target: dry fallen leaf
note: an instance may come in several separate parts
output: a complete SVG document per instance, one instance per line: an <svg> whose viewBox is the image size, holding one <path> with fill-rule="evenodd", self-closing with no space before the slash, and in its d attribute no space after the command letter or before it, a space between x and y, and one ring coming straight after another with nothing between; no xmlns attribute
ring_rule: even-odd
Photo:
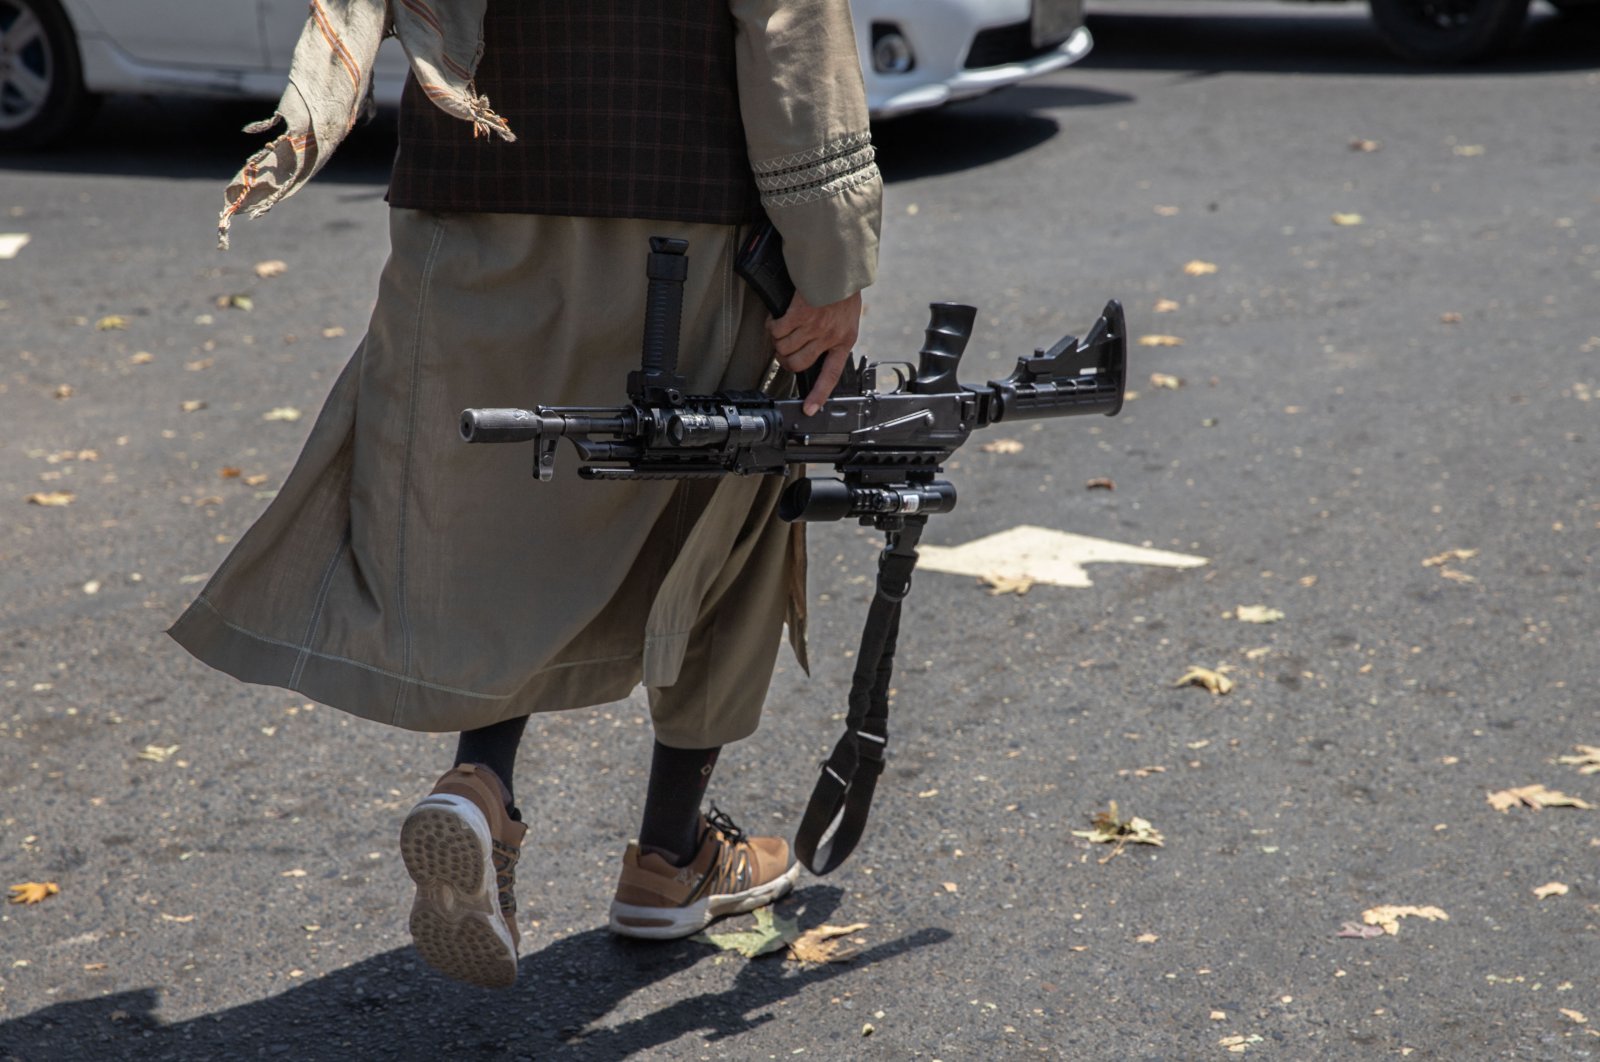
<svg viewBox="0 0 1600 1062"><path fill-rule="evenodd" d="M1588 810L1594 806L1581 799L1548 789L1540 783L1488 793L1488 802L1498 811L1505 812L1515 806L1526 806L1536 810L1546 807L1571 807Z"/></svg>
<svg viewBox="0 0 1600 1062"><path fill-rule="evenodd" d="M96 323L95 327L97 331L126 330L128 322L124 316L114 314L101 317Z"/></svg>
<svg viewBox="0 0 1600 1062"><path fill-rule="evenodd" d="M129 360L130 364L137 365L141 365L148 364L154 361L154 355L149 352L143 351L139 351L130 356Z"/></svg>
<svg viewBox="0 0 1600 1062"><path fill-rule="evenodd" d="M1235 685L1233 681L1217 671L1197 666L1192 666L1172 684L1175 689L1191 685L1199 686L1209 691L1214 695L1224 695L1230 693Z"/></svg>
<svg viewBox="0 0 1600 1062"><path fill-rule="evenodd" d="M1461 323L1462 319L1462 315L1458 312L1451 311L1441 312L1439 319L1440 323L1447 324L1454 324Z"/></svg>
<svg viewBox="0 0 1600 1062"><path fill-rule="evenodd" d="M207 403L203 400L185 400L181 402L180 408L185 413L190 413L199 411L207 408Z"/></svg>
<svg viewBox="0 0 1600 1062"><path fill-rule="evenodd" d="M26 882L9 886L11 894L9 903L30 905L39 903L51 896L59 894L59 886L53 882Z"/></svg>
<svg viewBox="0 0 1600 1062"><path fill-rule="evenodd" d="M1168 313L1178 311L1181 307L1180 303L1174 300L1163 298L1157 301L1153 307L1154 313Z"/></svg>
<svg viewBox="0 0 1600 1062"><path fill-rule="evenodd" d="M943 882L942 887L946 893L953 894L958 893L958 885L954 882Z"/></svg>
<svg viewBox="0 0 1600 1062"><path fill-rule="evenodd" d="M1559 896L1568 894L1570 888L1564 883L1553 881L1535 888L1531 891L1537 898L1542 900L1551 896Z"/></svg>
<svg viewBox="0 0 1600 1062"><path fill-rule="evenodd" d="M54 397L59 400L67 399L72 397L74 393L74 389L71 385L65 384L61 384L56 387L54 393Z"/></svg>
<svg viewBox="0 0 1600 1062"><path fill-rule="evenodd" d="M219 475L224 479L238 478L243 474L239 468L231 466L225 466L219 470Z"/></svg>
<svg viewBox="0 0 1600 1062"><path fill-rule="evenodd" d="M804 932L789 944L788 958L803 963L817 965L832 962L849 961L858 953L858 949L845 946L848 942L842 939L869 927L867 923L857 923L847 926L823 925Z"/></svg>
<svg viewBox="0 0 1600 1062"><path fill-rule="evenodd" d="M1577 755L1567 755L1558 757L1556 762L1562 764L1576 766L1581 774L1593 774L1600 773L1600 746L1574 745Z"/></svg>
<svg viewBox="0 0 1600 1062"><path fill-rule="evenodd" d="M1155 372L1150 375L1150 384L1159 389L1179 390L1183 385L1183 379L1168 373Z"/></svg>
<svg viewBox="0 0 1600 1062"><path fill-rule="evenodd" d="M1362 921L1369 926L1379 926L1387 935L1396 935L1398 931L1398 922L1400 918L1413 916L1432 921L1446 921L1450 918L1442 909L1432 906L1421 907L1408 905L1383 905L1366 910L1362 914Z"/></svg>
<svg viewBox="0 0 1600 1062"><path fill-rule="evenodd" d="M705 943L752 958L782 950L800 936L797 923L774 912L770 906L755 910L755 929L717 933L702 932L691 939Z"/></svg>
<svg viewBox="0 0 1600 1062"><path fill-rule="evenodd" d="M1576 1024L1587 1024L1588 1020L1587 1016L1577 1010L1565 1008L1559 1008L1559 1013L1571 1021Z"/></svg>
<svg viewBox="0 0 1600 1062"><path fill-rule="evenodd" d="M1479 549L1456 549L1450 549L1421 561L1423 567L1441 567L1452 561L1462 561L1472 559L1478 555Z"/></svg>
<svg viewBox="0 0 1600 1062"><path fill-rule="evenodd" d="M242 294L231 294L217 297L215 304L220 308L232 308L242 310L247 312L253 310L253 301L250 296Z"/></svg>
<svg viewBox="0 0 1600 1062"><path fill-rule="evenodd" d="M196 916L192 914L181 916L175 916L164 912L160 915L163 920L182 924L192 922Z"/></svg>
<svg viewBox="0 0 1600 1062"><path fill-rule="evenodd" d="M1369 939L1386 935L1383 929L1374 925L1363 925L1355 922L1345 921L1340 931L1336 933L1337 938Z"/></svg>
<svg viewBox="0 0 1600 1062"><path fill-rule="evenodd" d="M1381 142L1376 140L1363 138L1356 138L1351 140L1350 145L1351 150L1366 153L1370 153L1375 152L1381 149Z"/></svg>
<svg viewBox="0 0 1600 1062"><path fill-rule="evenodd" d="M263 278L271 278L281 275L287 271L287 263L281 260L267 260L255 264L254 271L257 276Z"/></svg>
<svg viewBox="0 0 1600 1062"><path fill-rule="evenodd" d="M1072 835L1085 838L1094 843L1106 843L1114 845L1113 851L1098 862L1103 864L1121 852L1126 844L1133 843L1164 846L1164 838L1148 820L1133 816L1122 818L1116 801L1110 801L1107 810L1095 813L1091 818L1092 829L1085 831L1072 831Z"/></svg>
<svg viewBox="0 0 1600 1062"><path fill-rule="evenodd" d="M253 474L242 477L242 482L249 486L258 486L268 481L269 476L265 474Z"/></svg>
<svg viewBox="0 0 1600 1062"><path fill-rule="evenodd" d="M1363 224L1364 220L1362 215L1358 213L1337 212L1331 215L1331 219L1334 224L1340 226L1357 226Z"/></svg>
<svg viewBox="0 0 1600 1062"><path fill-rule="evenodd" d="M1138 340L1138 345L1149 347L1175 347L1183 344L1183 340L1178 336L1163 334L1148 334L1140 336Z"/></svg>
<svg viewBox="0 0 1600 1062"><path fill-rule="evenodd" d="M1085 485L1085 489L1102 489L1110 491L1115 491L1115 483L1110 477L1095 477L1086 481Z"/></svg>
<svg viewBox="0 0 1600 1062"><path fill-rule="evenodd" d="M268 421L294 422L299 420L302 415L301 411L293 407L277 407L264 414L262 419Z"/></svg>
<svg viewBox="0 0 1600 1062"><path fill-rule="evenodd" d="M1485 148L1481 145L1456 145L1453 149L1454 154L1461 157L1473 157L1480 156L1485 153Z"/></svg>
<svg viewBox="0 0 1600 1062"><path fill-rule="evenodd" d="M1235 611L1235 615L1238 621L1258 624L1267 624L1276 622L1284 618L1285 614L1280 610L1263 605L1239 606Z"/></svg>
<svg viewBox="0 0 1600 1062"><path fill-rule="evenodd" d="M50 492L39 492L27 495L26 501L31 504L48 507L60 507L68 505L74 500L75 496L71 491L52 491Z"/></svg>
<svg viewBox="0 0 1600 1062"><path fill-rule="evenodd" d="M337 338L346 335L346 329L341 326L331 326L323 328L321 333L324 338Z"/></svg>
<svg viewBox="0 0 1600 1062"><path fill-rule="evenodd" d="M165 746L159 746L151 744L144 747L138 754L139 759L160 763L166 762L180 747L179 745Z"/></svg>
<svg viewBox="0 0 1600 1062"><path fill-rule="evenodd" d="M1135 938L1136 942L1149 944L1159 941L1159 936L1154 933L1147 932L1139 935Z"/></svg>
<svg viewBox="0 0 1600 1062"><path fill-rule="evenodd" d="M1024 596L1034 584L1034 580L1027 575L1011 576L996 573L981 576L980 581L989 587L991 596L996 596L1010 593Z"/></svg>
<svg viewBox="0 0 1600 1062"><path fill-rule="evenodd" d="M993 440L983 444L981 448L984 452L1004 454L1012 454L1020 452L1024 449L1024 444L1018 440L1006 438Z"/></svg>
<svg viewBox="0 0 1600 1062"><path fill-rule="evenodd" d="M1218 266L1214 263L1198 259L1189 261L1183 268L1186 274L1192 276L1200 276L1213 274L1218 271Z"/></svg>
<svg viewBox="0 0 1600 1062"><path fill-rule="evenodd" d="M1155 213L1159 216L1166 217L1177 216L1180 212L1180 208L1173 205L1158 205L1153 208Z"/></svg>

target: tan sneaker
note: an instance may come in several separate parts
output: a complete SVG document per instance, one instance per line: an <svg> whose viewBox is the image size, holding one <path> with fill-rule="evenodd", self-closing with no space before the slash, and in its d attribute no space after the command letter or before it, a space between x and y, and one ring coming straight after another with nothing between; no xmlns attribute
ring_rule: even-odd
<svg viewBox="0 0 1600 1062"><path fill-rule="evenodd" d="M714 807L702 820L700 847L692 861L681 869L654 852L641 854L637 842L630 844L624 856L619 883L610 911L610 930L619 935L647 939L674 939L694 934L719 917L750 911L779 899L791 889L799 873L799 863L791 863L788 844L783 839L768 837L747 838L733 822Z"/></svg>
<svg viewBox="0 0 1600 1062"><path fill-rule="evenodd" d="M418 886L409 926L418 951L427 963L448 977L482 987L503 988L515 984L520 936L515 916L514 871L527 826L512 819L505 808L503 787L491 771L474 765L459 765L441 777L429 795L412 808L401 827L401 852L407 871Z"/></svg>

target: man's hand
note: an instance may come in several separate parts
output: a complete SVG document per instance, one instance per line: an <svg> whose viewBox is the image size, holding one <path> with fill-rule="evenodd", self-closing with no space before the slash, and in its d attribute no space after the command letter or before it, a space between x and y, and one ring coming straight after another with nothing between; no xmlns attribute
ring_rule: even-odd
<svg viewBox="0 0 1600 1062"><path fill-rule="evenodd" d="M822 364L816 384L804 399L803 410L807 416L814 414L833 392L858 335L862 301L859 291L835 303L813 308L797 290L785 315L769 322L768 329L774 340L777 360L780 366L797 374L811 367L820 359Z"/></svg>

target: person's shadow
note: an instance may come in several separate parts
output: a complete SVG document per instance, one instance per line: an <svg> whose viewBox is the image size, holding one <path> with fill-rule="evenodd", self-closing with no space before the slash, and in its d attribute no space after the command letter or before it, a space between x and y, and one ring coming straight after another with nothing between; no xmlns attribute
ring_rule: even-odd
<svg viewBox="0 0 1600 1062"><path fill-rule="evenodd" d="M713 1041L733 1037L773 1019L769 1008L813 985L855 975L876 964L952 938L948 930L929 928L866 949L847 962L798 966L775 957L750 960L730 955L740 965L732 986L722 991L683 998L610 1024L600 1023L631 996L724 952L703 942L644 943L618 939L601 928L564 938L520 960L518 986L507 992L489 992L454 983L429 971L409 948L377 955L271 997L170 1025L157 1018L160 989L142 988L92 999L62 1002L0 1025L0 1059L28 1062L71 1062L75 1060L282 1057L300 1062L386 1057L427 1058L530 1056L541 1058L620 1058L697 1034ZM779 906L805 929L825 924L842 899L842 889L821 885L803 888Z"/></svg>

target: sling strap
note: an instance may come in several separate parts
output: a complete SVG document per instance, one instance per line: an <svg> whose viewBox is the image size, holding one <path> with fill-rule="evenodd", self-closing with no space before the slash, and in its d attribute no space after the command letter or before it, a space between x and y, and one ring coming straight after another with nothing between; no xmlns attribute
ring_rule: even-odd
<svg viewBox="0 0 1600 1062"><path fill-rule="evenodd" d="M880 554L876 589L863 630L849 697L845 732L822 767L795 838L796 855L812 874L826 875L849 857L864 831L878 778L883 771L887 744L888 695L902 603L908 593L917 556L915 547L927 518L913 515L905 517L901 528L887 531L887 546Z"/></svg>

